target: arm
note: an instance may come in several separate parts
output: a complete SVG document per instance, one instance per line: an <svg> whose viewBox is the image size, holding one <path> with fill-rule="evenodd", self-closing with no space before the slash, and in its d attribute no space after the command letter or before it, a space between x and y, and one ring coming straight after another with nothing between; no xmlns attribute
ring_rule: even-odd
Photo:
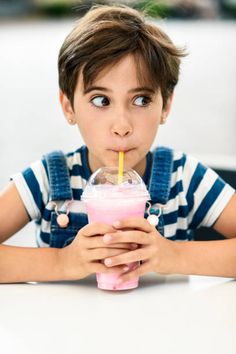
<svg viewBox="0 0 236 354"><path fill-rule="evenodd" d="M59 267L58 256L58 249L52 249L42 248L40 249L34 248L6 246L1 244L22 228L30 221L22 201L13 182L11 182L0 194L0 274L0 283L4 283L32 281L38 281L57 280L62 277L62 273Z"/></svg>
<svg viewBox="0 0 236 354"><path fill-rule="evenodd" d="M13 283L17 282L40 281L52 281L63 280L63 270L60 266L61 262L59 260L59 249L51 248L39 248L20 247L0 245L0 283Z"/></svg>
<svg viewBox="0 0 236 354"><path fill-rule="evenodd" d="M30 221L22 201L17 190L14 183L10 182L8 186L4 190L0 192L0 244L7 240L14 234L22 228Z"/></svg>
<svg viewBox="0 0 236 354"><path fill-rule="evenodd" d="M180 244L176 244L177 252L179 256L179 260L177 269L176 269L179 274L216 276L229 277L236 278L236 238L228 240L212 241L197 241L183 242Z"/></svg>
<svg viewBox="0 0 236 354"><path fill-rule="evenodd" d="M176 243L177 250L179 257L179 267L178 271L183 274L190 274L207 275L231 277L236 278L236 193L227 205L214 225L214 229L229 239L225 240L215 241L197 241Z"/></svg>

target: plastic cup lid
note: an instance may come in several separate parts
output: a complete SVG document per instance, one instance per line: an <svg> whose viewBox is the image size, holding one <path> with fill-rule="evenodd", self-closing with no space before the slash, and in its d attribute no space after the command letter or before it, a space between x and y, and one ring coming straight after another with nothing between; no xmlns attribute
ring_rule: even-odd
<svg viewBox="0 0 236 354"><path fill-rule="evenodd" d="M145 184L142 179L137 172L131 169L124 170L121 183L118 179L118 167L102 167L93 173L89 179L87 183L84 191L81 197L82 200L87 199L91 199L104 198L108 199L131 198L143 198L150 199L150 196L148 192Z"/></svg>

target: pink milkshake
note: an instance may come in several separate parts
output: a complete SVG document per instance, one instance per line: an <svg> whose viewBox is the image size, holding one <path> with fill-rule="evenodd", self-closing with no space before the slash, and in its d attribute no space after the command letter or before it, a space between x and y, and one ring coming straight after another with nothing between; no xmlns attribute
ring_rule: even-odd
<svg viewBox="0 0 236 354"><path fill-rule="evenodd" d="M99 222L111 224L115 221L131 217L144 217L145 208L146 202L151 198L142 179L134 170L130 169L124 171L122 183L118 183L118 168L114 167L105 167L99 169L91 176L83 193L82 199L85 203L88 215L89 222ZM118 273L109 274L103 273L96 273L98 288L109 290L123 290L135 288L138 286L138 277L129 281L120 284L116 284L120 274ZM129 270L135 268L138 264L138 262L128 263Z"/></svg>

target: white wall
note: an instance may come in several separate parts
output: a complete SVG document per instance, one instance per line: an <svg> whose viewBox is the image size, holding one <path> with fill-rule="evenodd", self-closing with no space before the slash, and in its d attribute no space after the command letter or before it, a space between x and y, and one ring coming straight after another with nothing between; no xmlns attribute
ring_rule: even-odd
<svg viewBox="0 0 236 354"><path fill-rule="evenodd" d="M6 183L10 174L22 169L35 159L40 158L43 153L56 148L61 148L67 151L77 147L83 142L76 128L67 125L61 112L58 101L57 68L57 56L62 41L73 25L73 21L46 22L1 23L0 28L0 78L1 83L0 92L0 164L1 168L0 179L0 188ZM235 88L236 74L235 66L236 60L236 22L225 21L225 22L179 21L160 23L178 45L187 45L189 56L184 59L181 71L180 81L176 91L172 112L166 125L161 127L155 143L165 144L197 155L208 154L235 156L236 152L235 136L236 132L236 92Z"/></svg>
<svg viewBox="0 0 236 354"><path fill-rule="evenodd" d="M189 55L183 60L179 84L176 89L174 106L172 111L171 118L166 126L162 130L159 141L165 143L169 144L177 148L201 156L208 155L212 156L209 162L218 159L222 165L227 158L236 167L235 161L236 155L236 92L235 88L236 76L236 70L235 66L236 60L236 22L205 22L197 21L195 22L177 22L165 23L163 26L176 43L187 45Z"/></svg>

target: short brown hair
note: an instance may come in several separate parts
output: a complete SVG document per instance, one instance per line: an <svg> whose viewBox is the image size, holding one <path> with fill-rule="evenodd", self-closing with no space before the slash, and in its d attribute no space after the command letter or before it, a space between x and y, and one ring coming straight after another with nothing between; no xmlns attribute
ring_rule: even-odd
<svg viewBox="0 0 236 354"><path fill-rule="evenodd" d="M82 72L84 85L85 89L93 82L101 70L110 65L116 63L126 55L132 54L136 57L137 71L138 78L141 84L147 82L147 74L149 84L154 89L160 89L162 94L164 106L168 97L173 91L179 76L180 57L185 56L184 50L176 47L167 35L157 26L146 22L144 14L139 13L138 11L124 5L112 6L94 5L87 13L76 25L69 35L66 38L60 50L58 62L59 78L59 84L60 88L66 95L73 106L74 93L80 71ZM142 70L145 64L146 73Z"/></svg>

